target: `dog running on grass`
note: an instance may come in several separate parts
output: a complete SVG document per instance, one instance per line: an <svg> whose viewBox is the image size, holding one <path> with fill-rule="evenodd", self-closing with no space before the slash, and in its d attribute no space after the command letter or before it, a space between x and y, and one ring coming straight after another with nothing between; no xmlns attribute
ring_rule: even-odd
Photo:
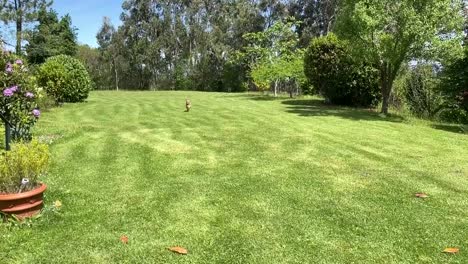
<svg viewBox="0 0 468 264"><path fill-rule="evenodd" d="M191 101L188 99L186 99L186 112L189 112L192 106Z"/></svg>

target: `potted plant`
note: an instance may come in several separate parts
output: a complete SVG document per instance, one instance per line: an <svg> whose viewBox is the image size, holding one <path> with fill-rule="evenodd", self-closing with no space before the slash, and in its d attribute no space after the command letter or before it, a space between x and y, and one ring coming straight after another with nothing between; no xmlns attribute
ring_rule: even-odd
<svg viewBox="0 0 468 264"><path fill-rule="evenodd" d="M47 172L50 156L47 145L34 139L29 142L21 142L13 144L11 150L3 152L0 156L0 211L5 214L10 215L14 215L20 219L33 216L39 213L43 206L43 194L47 187L44 183L40 182L39 178Z"/></svg>
<svg viewBox="0 0 468 264"><path fill-rule="evenodd" d="M42 200L46 185L39 182L38 178L46 172L49 161L49 154L47 145L42 144L32 138L31 130L41 114L38 108L37 101L38 96L35 81L22 59L3 50L0 54L0 70L0 83L0 117L5 129L5 151L0 153L0 212L15 215L19 218L28 217L38 213L43 205ZM10 152L10 142L17 142L12 144Z"/></svg>

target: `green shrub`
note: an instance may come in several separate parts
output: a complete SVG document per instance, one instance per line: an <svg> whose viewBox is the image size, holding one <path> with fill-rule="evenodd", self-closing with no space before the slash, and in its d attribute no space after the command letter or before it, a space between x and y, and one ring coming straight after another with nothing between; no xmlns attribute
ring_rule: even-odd
<svg viewBox="0 0 468 264"><path fill-rule="evenodd" d="M46 93L45 90L41 89L39 89L37 94L38 94L37 98L36 100L37 104L41 110L47 110L52 108L56 106L56 103L54 98Z"/></svg>
<svg viewBox="0 0 468 264"><path fill-rule="evenodd" d="M438 89L440 83L435 73L432 65L425 64L427 65L419 65L412 69L406 81L406 86L405 95L406 103L412 114L418 117L431 119L435 117L443 107L443 99Z"/></svg>
<svg viewBox="0 0 468 264"><path fill-rule="evenodd" d="M407 64L403 64L398 74L394 81L393 88L391 92L389 100L389 104L398 111L401 112L405 111L406 107L406 98L407 82L411 73L411 69L409 65Z"/></svg>
<svg viewBox="0 0 468 264"><path fill-rule="evenodd" d="M349 80L348 85L348 90L349 96L345 103L346 104L354 106L361 106L365 107L372 106L376 106L379 102L381 98L381 91L379 85L379 76L378 71L375 67L368 65L364 63L354 63L351 72L352 79Z"/></svg>
<svg viewBox="0 0 468 264"><path fill-rule="evenodd" d="M27 191L35 188L38 184L38 177L46 173L49 163L50 154L47 145L38 142L38 141L34 139L28 143L19 143L13 144L11 151L5 152L0 155L0 193L16 193L20 191Z"/></svg>
<svg viewBox="0 0 468 264"><path fill-rule="evenodd" d="M313 39L305 54L304 63L304 68L305 74L311 84L316 90L320 94L326 98L326 100L334 104L356 106L373 106L377 104L380 98L380 92L378 82L378 71L373 67L370 64L353 59L348 50L346 43L341 41L332 33L326 36Z"/></svg>
<svg viewBox="0 0 468 264"><path fill-rule="evenodd" d="M231 62L229 62L224 65L223 72L223 91L226 92L244 92L248 90L248 85L245 85L246 78L245 77L246 75L245 70L242 66L242 65L235 64Z"/></svg>
<svg viewBox="0 0 468 264"><path fill-rule="evenodd" d="M91 79L85 67L78 59L65 55L60 55L49 58L39 69L37 78L39 85L43 87L49 95L54 96L56 103L71 102L71 103L78 102L82 102L87 98L92 85Z"/></svg>
<svg viewBox="0 0 468 264"><path fill-rule="evenodd" d="M462 106L458 103L453 101L448 101L450 102L447 102L444 108L439 115L440 119L444 121L451 122L455 123L468 124L468 111Z"/></svg>
<svg viewBox="0 0 468 264"><path fill-rule="evenodd" d="M446 67L443 73L443 79L441 87L441 90L445 98L447 105L443 116L449 119L448 121L454 121L468 124L468 48L465 48L465 54L463 58Z"/></svg>

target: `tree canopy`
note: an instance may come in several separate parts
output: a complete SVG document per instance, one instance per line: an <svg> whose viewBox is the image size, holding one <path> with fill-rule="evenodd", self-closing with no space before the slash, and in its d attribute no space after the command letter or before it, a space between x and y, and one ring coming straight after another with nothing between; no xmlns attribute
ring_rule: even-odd
<svg viewBox="0 0 468 264"><path fill-rule="evenodd" d="M43 9L39 11L38 18L38 23L33 30L31 30L30 35L27 39L28 43L26 46L27 57L30 62L36 64L44 63L47 58L61 54L73 56L76 55L77 49L76 30L72 25L71 16L66 15L60 19L56 11L43 8Z"/></svg>
<svg viewBox="0 0 468 264"><path fill-rule="evenodd" d="M387 114L389 105L389 97L392 90L393 84L402 64L411 60L429 53L435 58L445 51L447 47L454 48L460 48L461 31L462 21L461 10L462 0L397 0L393 1L379 0L342 0L337 25L337 32L341 38L349 39L354 46L353 50L361 56L366 57L376 65L380 72L380 83L383 101L382 112Z"/></svg>
<svg viewBox="0 0 468 264"><path fill-rule="evenodd" d="M22 54L22 43L24 31L24 25L33 22L37 20L39 14L39 10L44 9L52 5L52 0L0 0L0 18L5 24L14 23L16 31L16 54Z"/></svg>
<svg viewBox="0 0 468 264"><path fill-rule="evenodd" d="M129 0L123 2L121 19L122 25L113 32L105 32L109 27L104 24L98 35L99 48L102 52L103 60L108 66L107 88L118 84L126 89L186 89L210 91L245 91L245 84L250 82L250 62L235 61L237 54L252 43L250 39L243 36L267 31L279 22L286 24L291 16L298 21L306 21L292 30L298 39L298 47L305 47L312 37L324 34L332 29L336 17L337 1L318 1L314 4L301 0L253 0L177 1L166 0L158 1L143 0L139 1ZM126 63L117 63L113 60L121 61Z"/></svg>

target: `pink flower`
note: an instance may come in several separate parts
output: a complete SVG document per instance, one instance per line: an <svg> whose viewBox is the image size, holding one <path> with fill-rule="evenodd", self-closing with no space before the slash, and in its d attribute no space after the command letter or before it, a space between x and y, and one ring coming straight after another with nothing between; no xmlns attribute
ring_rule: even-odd
<svg viewBox="0 0 468 264"><path fill-rule="evenodd" d="M7 73L12 73L13 71L13 67L11 63L7 63L5 70Z"/></svg>
<svg viewBox="0 0 468 264"><path fill-rule="evenodd" d="M39 117L41 113L38 109L34 109L32 112L32 113L37 119Z"/></svg>
<svg viewBox="0 0 468 264"><path fill-rule="evenodd" d="M14 92L9 88L10 89L6 89L3 91L3 95L6 97L10 97L13 96Z"/></svg>

